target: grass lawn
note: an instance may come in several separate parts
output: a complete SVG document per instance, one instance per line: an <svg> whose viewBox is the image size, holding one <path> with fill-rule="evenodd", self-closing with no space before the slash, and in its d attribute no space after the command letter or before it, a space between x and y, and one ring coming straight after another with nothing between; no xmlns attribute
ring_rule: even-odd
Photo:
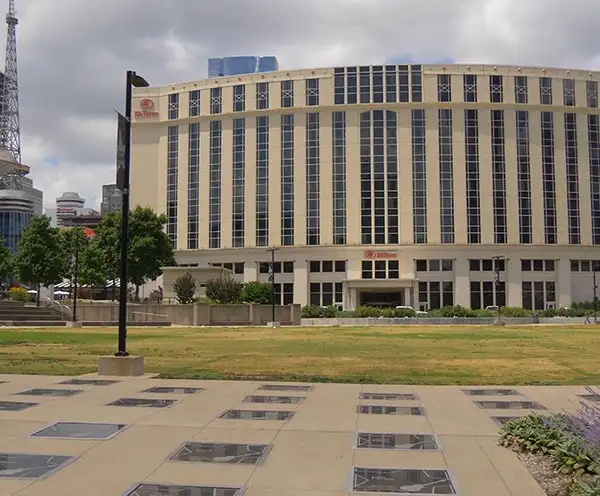
<svg viewBox="0 0 600 496"><path fill-rule="evenodd" d="M578 326L514 327L376 327L289 328L195 328L129 329L128 345L131 354L144 354L147 372L160 373L162 377L177 378L248 379L420 384L600 384L600 328ZM0 329L0 373L70 375L95 372L98 356L116 352L117 332L115 328L62 329Z"/></svg>

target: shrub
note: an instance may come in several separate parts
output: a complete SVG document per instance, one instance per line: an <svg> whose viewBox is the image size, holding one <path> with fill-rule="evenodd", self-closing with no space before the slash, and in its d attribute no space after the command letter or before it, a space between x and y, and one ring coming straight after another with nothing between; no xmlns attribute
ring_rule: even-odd
<svg viewBox="0 0 600 496"><path fill-rule="evenodd" d="M243 301L248 303L265 304L270 304L272 300L272 290L270 284L261 283L257 281L253 281L245 284L243 290Z"/></svg>
<svg viewBox="0 0 600 496"><path fill-rule="evenodd" d="M382 309L377 307L367 306L358 306L354 312L354 316L357 318L377 318L382 316Z"/></svg>
<svg viewBox="0 0 600 496"><path fill-rule="evenodd" d="M21 287L13 287L9 289L8 294L9 299L16 301L20 301L25 302L32 301L33 299L32 295L29 294L25 288Z"/></svg>
<svg viewBox="0 0 600 496"><path fill-rule="evenodd" d="M178 277L177 277L173 285L173 289L175 293L177 300L180 304L188 304L193 303L195 295L196 289L196 282L191 273L189 271Z"/></svg>
<svg viewBox="0 0 600 496"><path fill-rule="evenodd" d="M302 318L335 318L338 313L337 307L332 306L325 307L313 305L307 305L302 308L301 314Z"/></svg>
<svg viewBox="0 0 600 496"><path fill-rule="evenodd" d="M472 310L474 317L485 318L496 317L497 315L497 311L482 309L478 309L476 310Z"/></svg>
<svg viewBox="0 0 600 496"><path fill-rule="evenodd" d="M528 317L532 316L532 311L527 309L516 307L501 307L500 312L502 316L509 317Z"/></svg>
<svg viewBox="0 0 600 496"><path fill-rule="evenodd" d="M215 303L207 297L197 297L199 298L194 298L194 303L201 305L210 305Z"/></svg>
<svg viewBox="0 0 600 496"><path fill-rule="evenodd" d="M455 306L447 306L440 309L433 310L429 312L429 315L433 317L441 317L445 318L454 317L474 317L476 313L472 310L458 305Z"/></svg>
<svg viewBox="0 0 600 496"><path fill-rule="evenodd" d="M229 277L225 277L220 279L206 281L206 297L218 304L225 304L238 303L243 300L242 296L243 288L242 284Z"/></svg>

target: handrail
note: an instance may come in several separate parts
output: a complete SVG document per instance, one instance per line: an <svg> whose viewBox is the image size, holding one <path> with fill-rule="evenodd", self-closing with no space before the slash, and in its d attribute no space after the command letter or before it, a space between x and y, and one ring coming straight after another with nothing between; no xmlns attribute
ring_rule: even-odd
<svg viewBox="0 0 600 496"><path fill-rule="evenodd" d="M54 300L47 296L44 297L44 302L48 302L48 306L52 308L56 308L61 315L67 320L72 320L73 314L71 308L65 305L62 305L59 301Z"/></svg>

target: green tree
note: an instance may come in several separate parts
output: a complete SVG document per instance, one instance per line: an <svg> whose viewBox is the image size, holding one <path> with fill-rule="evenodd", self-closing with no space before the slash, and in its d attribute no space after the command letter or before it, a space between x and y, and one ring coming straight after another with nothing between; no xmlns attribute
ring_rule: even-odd
<svg viewBox="0 0 600 496"><path fill-rule="evenodd" d="M79 260L79 279L82 284L98 287L105 287L108 280L115 276L111 272L110 267L104 263L103 253L101 248L94 238L88 242L84 251L80 255Z"/></svg>
<svg viewBox="0 0 600 496"><path fill-rule="evenodd" d="M257 281L252 281L244 285L243 292L243 301L249 303L266 304L270 304L272 300L272 295L271 284L261 283Z"/></svg>
<svg viewBox="0 0 600 496"><path fill-rule="evenodd" d="M196 282L190 272L187 272L179 277L178 276L173 285L173 289L175 293L177 299L180 304L188 304L193 303L195 297L196 287Z"/></svg>
<svg viewBox="0 0 600 496"><path fill-rule="evenodd" d="M243 285L240 283L229 277L223 277L225 278L210 280L206 282L206 297L215 302L220 304L237 303L241 302L242 300Z"/></svg>
<svg viewBox="0 0 600 496"><path fill-rule="evenodd" d="M151 208L138 206L130 212L129 226L128 281L135 286L135 299L139 300L139 287L149 280L154 280L162 274L162 267L175 265L175 261L171 242L164 229L167 219L164 214L158 215ZM105 264L117 277L119 273L121 226L121 214L116 212L107 215L101 222L96 231L99 249L101 250Z"/></svg>
<svg viewBox="0 0 600 496"><path fill-rule="evenodd" d="M62 239L58 228L50 227L50 219L47 215L34 218L24 230L20 241L16 258L16 266L20 279L25 282L35 285L37 290L37 301L38 307L40 302L40 289L41 285L47 286L61 282L66 271L65 262L65 252L61 243Z"/></svg>
<svg viewBox="0 0 600 496"><path fill-rule="evenodd" d="M0 284L5 282L9 279L14 276L15 271L14 260L14 256L8 247L4 244L4 240L0 236Z"/></svg>
<svg viewBox="0 0 600 496"><path fill-rule="evenodd" d="M115 280L119 275L121 227L121 216L119 212L110 212L102 217L102 219L96 229L96 236L92 244L92 252L99 256L100 265L95 267L104 275L105 281L101 284L105 285L107 280ZM114 301L115 292L113 287L112 298Z"/></svg>

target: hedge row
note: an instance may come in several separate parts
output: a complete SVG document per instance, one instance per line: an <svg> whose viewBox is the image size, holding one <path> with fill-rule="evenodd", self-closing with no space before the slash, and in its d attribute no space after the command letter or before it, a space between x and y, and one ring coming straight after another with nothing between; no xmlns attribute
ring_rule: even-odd
<svg viewBox="0 0 600 496"><path fill-rule="evenodd" d="M302 318L376 318L380 317L393 318L417 317L417 312L410 309L381 308L368 306L362 306L353 311L342 311L334 306L324 307L309 305L302 308ZM593 314L593 305L586 303L575 304L569 309L564 308L547 310L536 312L527 309L512 307L501 307L500 314L505 317L531 317L535 315L539 317L581 317ZM462 318L495 317L498 312L487 310L474 310L460 306L451 306L429 311L426 315L418 315L421 318Z"/></svg>

